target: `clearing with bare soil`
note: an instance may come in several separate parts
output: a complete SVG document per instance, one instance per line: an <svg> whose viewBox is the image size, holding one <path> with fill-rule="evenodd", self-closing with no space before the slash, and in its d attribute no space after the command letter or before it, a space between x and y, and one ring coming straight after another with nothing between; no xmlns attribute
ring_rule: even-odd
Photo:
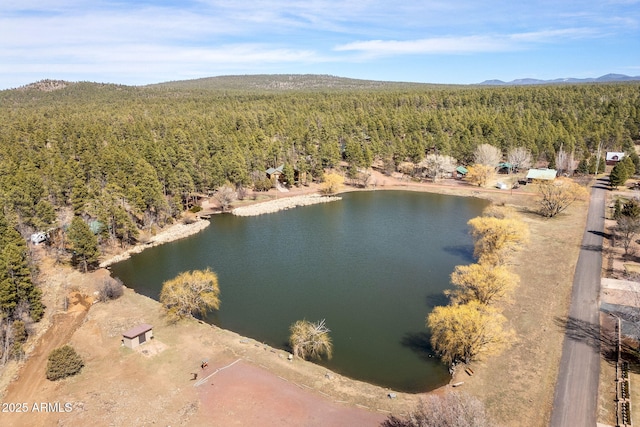
<svg viewBox="0 0 640 427"><path fill-rule="evenodd" d="M166 323L159 303L128 290L118 300L92 305L89 311L52 316L63 311L63 295L73 288L92 296L108 271L103 269L83 276L67 267L56 266L44 259L41 267L48 315L43 324L52 322L52 332L61 345L71 343L85 361L85 366L79 375L54 383L44 379L44 370L31 369L28 365L49 349L44 336L24 364L19 377L4 394L3 403L24 399L30 405L36 402L70 403L73 411L41 414L0 414L0 425L30 426L59 424L69 426L102 425L318 425L379 425L389 413L404 415L415 406L421 396L397 392L392 400L388 395L393 391L343 377L315 364L299 360L289 361L287 352L192 319L172 326ZM453 382L465 382L460 388L482 399L501 426L542 426L548 421L564 332L556 319L566 316L572 279L586 215L586 203L579 203L558 218L545 219L535 214L535 200L532 187L512 191L481 189L450 180L436 184L413 183L375 174L376 189L401 189L490 198L495 202L514 205L531 228L531 242L515 256L512 268L522 278L512 304L505 305L505 313L517 335L517 341L500 356L475 363L472 377L459 368ZM154 339L135 351L121 346L121 333L140 323L154 325ZM316 188L303 188L286 194L297 195L316 192ZM33 380L39 387L25 384L26 369ZM209 367L200 367L202 359L208 359Z"/></svg>

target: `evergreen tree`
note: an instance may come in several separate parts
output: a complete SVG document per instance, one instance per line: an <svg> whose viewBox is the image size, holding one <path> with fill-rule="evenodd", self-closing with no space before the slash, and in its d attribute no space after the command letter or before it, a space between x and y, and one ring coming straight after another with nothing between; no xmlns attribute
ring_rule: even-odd
<svg viewBox="0 0 640 427"><path fill-rule="evenodd" d="M73 250L76 260L77 260L85 273L88 269L88 268L97 262L99 254L97 239L90 229L86 222L76 215L73 219L67 231L67 236Z"/></svg>
<svg viewBox="0 0 640 427"><path fill-rule="evenodd" d="M610 173L609 179L610 181L610 185L614 190L619 186L624 184L628 178L628 170L623 162L617 162Z"/></svg>
<svg viewBox="0 0 640 427"><path fill-rule="evenodd" d="M640 217L640 205L636 199L631 199L626 203L625 203L623 209L622 207L621 215L624 216L636 219Z"/></svg>
<svg viewBox="0 0 640 427"><path fill-rule="evenodd" d="M0 305L1 317L12 318L16 307L22 302L27 303L31 318L36 321L40 320L44 311L44 307L41 301L41 290L33 283L28 261L26 243L16 229L8 224L5 217L0 212Z"/></svg>
<svg viewBox="0 0 640 427"><path fill-rule="evenodd" d="M55 349L49 354L48 359L46 373L46 378L52 381L54 381L78 374L84 365L84 362L79 354L70 345L66 345Z"/></svg>
<svg viewBox="0 0 640 427"><path fill-rule="evenodd" d="M85 182L81 178L77 176L73 182L73 186L71 192L71 202L74 210L74 214L79 215L84 213L88 197L88 193Z"/></svg>
<svg viewBox="0 0 640 427"><path fill-rule="evenodd" d="M616 198L614 205L613 218L613 219L617 220L618 219L622 216L622 204L619 198Z"/></svg>
<svg viewBox="0 0 640 427"><path fill-rule="evenodd" d="M588 174L589 172L589 163L587 159L582 159L579 163L576 171L581 174Z"/></svg>
<svg viewBox="0 0 640 427"><path fill-rule="evenodd" d="M293 167L290 163L286 163L283 168L283 171L284 179L289 187L293 187L295 180L295 172Z"/></svg>
<svg viewBox="0 0 640 427"><path fill-rule="evenodd" d="M636 167L631 157L629 156L625 156L621 163L624 167L626 172L627 179L631 178L635 173L636 169Z"/></svg>
<svg viewBox="0 0 640 427"><path fill-rule="evenodd" d="M640 157L635 151L635 149L634 149L628 153L628 159L629 157L634 166L634 171L632 175L640 173Z"/></svg>
<svg viewBox="0 0 640 427"><path fill-rule="evenodd" d="M49 201L45 200L41 200L35 207L35 213L34 224L37 228L44 229L48 228L52 224L53 224L56 218L55 210L53 206Z"/></svg>

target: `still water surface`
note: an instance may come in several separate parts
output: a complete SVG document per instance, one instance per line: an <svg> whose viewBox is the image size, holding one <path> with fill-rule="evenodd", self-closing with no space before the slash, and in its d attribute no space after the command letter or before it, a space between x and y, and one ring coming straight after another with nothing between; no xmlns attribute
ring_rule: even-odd
<svg viewBox="0 0 640 427"><path fill-rule="evenodd" d="M424 319L435 305L447 304L442 291L450 287L449 276L455 265L472 263L472 242L465 222L479 215L488 202L478 199L400 191L375 191L344 194L342 201L310 206L257 217L214 216L210 227L192 237L146 250L112 267L112 273L137 292L157 299L163 282L184 271L209 267L218 274L221 292L221 309L207 316L209 322L279 348L286 348L290 324L302 318L313 321L326 319L334 345L334 357L320 364L347 376L401 391L416 392L434 389L449 380L445 366L432 355Z"/></svg>

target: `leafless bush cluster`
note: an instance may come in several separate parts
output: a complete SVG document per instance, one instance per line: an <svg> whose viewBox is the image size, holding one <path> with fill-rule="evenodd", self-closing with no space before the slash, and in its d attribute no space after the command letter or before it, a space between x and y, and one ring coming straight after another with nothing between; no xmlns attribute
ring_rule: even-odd
<svg viewBox="0 0 640 427"><path fill-rule="evenodd" d="M123 295L124 291L123 284L121 280L117 278L113 278L109 277L109 278L103 280L103 281L98 292L98 300L101 302L105 302L116 299Z"/></svg>
<svg viewBox="0 0 640 427"><path fill-rule="evenodd" d="M182 223L186 225L191 224L197 221L197 219L196 215L192 212L188 211L184 212L181 219Z"/></svg>
<svg viewBox="0 0 640 427"><path fill-rule="evenodd" d="M392 415L387 418L381 425L381 427L440 427L444 426L453 427L485 427L496 426L491 422L481 401L464 393L451 392L443 395L430 395L423 399L415 410L405 419L398 418Z"/></svg>

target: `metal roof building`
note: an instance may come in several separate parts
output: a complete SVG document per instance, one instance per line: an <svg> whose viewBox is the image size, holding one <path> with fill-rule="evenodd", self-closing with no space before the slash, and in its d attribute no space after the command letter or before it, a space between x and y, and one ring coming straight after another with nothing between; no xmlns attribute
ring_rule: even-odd
<svg viewBox="0 0 640 427"><path fill-rule="evenodd" d="M557 175L557 170L553 169L530 169L527 174L526 179L530 181L535 180L554 180Z"/></svg>

